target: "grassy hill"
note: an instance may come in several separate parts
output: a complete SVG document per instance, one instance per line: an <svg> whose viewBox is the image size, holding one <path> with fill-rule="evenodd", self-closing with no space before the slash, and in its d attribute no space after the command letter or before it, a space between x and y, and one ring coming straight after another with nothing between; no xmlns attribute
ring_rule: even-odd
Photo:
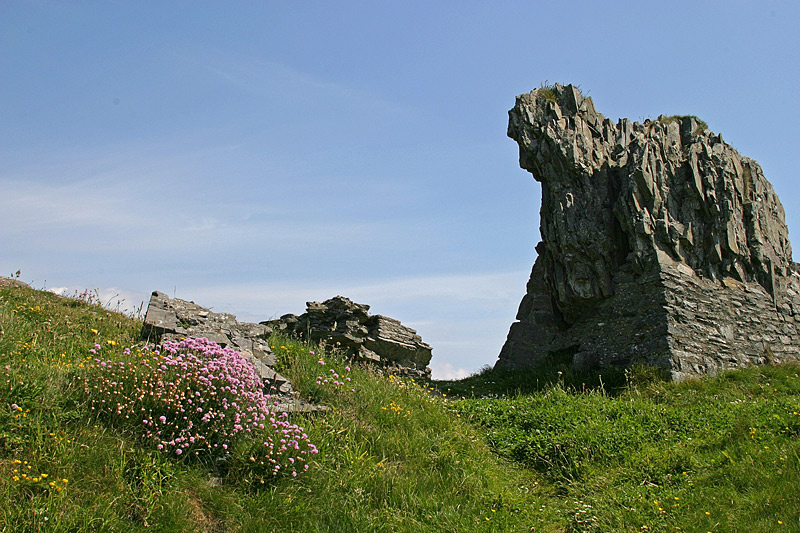
<svg viewBox="0 0 800 533"><path fill-rule="evenodd" d="M293 477L285 456L265 455L264 439L273 438L258 429L233 435L225 452L177 455L159 447L141 426L158 408L147 388L157 386L141 373L148 361L163 362L164 355L140 350L138 321L103 309L89 297L65 298L30 289L0 288L0 512L1 531L613 531L800 531L800 369L796 366L753 368L680 384L663 383L641 370L632 376L608 375L601 384L554 363L551 372L537 375L487 372L460 382L423 384L354 366L336 354L286 338L270 339L282 370L305 397L328 406L327 412L290 418L319 452L296 458L309 466ZM260 463L272 456L285 467L276 475ZM118 364L139 381L119 373L105 381L109 367ZM169 386L192 380L171 371ZM112 388L92 387L100 381Z"/></svg>

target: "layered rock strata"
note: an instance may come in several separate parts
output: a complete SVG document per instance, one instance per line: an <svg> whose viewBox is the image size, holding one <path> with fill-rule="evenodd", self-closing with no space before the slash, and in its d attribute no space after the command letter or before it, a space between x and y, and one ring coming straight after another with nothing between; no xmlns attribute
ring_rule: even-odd
<svg viewBox="0 0 800 533"><path fill-rule="evenodd" d="M432 358L432 350L414 330L403 325L398 320L380 315L368 315L369 305L355 303L341 295L322 302L307 302L307 311L299 316L291 314L284 315L280 319L261 323L276 330L305 339L341 348L350 356L358 360L376 364L394 372L429 379L431 370L427 366Z"/></svg>
<svg viewBox="0 0 800 533"><path fill-rule="evenodd" d="M168 341L177 341L183 338L205 338L218 344L224 348L230 348L247 357L253 364L268 391L277 403L275 407L278 411L299 412L318 410L319 408L301 400L293 389L290 382L273 369L276 359L267 341L273 330L262 324L245 323L237 321L235 315L224 313L215 313L192 302L176 298L170 298L165 294L157 291L152 293L143 324L142 337L144 341L158 344Z"/></svg>
<svg viewBox="0 0 800 533"><path fill-rule="evenodd" d="M665 117L643 123L623 119L614 123L596 111L592 100L573 86L554 85L519 96L509 115L508 135L519 144L521 166L542 184L541 239L527 289L496 366L510 368L535 365L550 357L570 357L575 366L625 366L638 362L663 367L675 380L737 366L800 360L800 268L794 263L781 203L757 162L742 156L695 116Z"/></svg>

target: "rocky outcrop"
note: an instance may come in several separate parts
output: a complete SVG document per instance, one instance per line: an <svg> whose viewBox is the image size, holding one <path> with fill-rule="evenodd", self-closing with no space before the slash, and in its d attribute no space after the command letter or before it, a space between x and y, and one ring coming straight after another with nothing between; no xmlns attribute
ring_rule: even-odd
<svg viewBox="0 0 800 533"><path fill-rule="evenodd" d="M574 365L628 365L637 361L665 368L675 380L739 365L800 359L800 274L792 256L782 205L757 162L742 156L695 116L665 117L643 123L622 119L615 124L596 111L592 100L573 86L556 85L520 95L510 113L508 135L520 145L520 165L542 184L541 238L526 294L496 365L503 367L532 366L552 355L571 357Z"/></svg>
<svg viewBox="0 0 800 533"><path fill-rule="evenodd" d="M369 305L355 303L341 295L322 302L307 302L307 311L299 316L288 314L279 319L261 323L277 330L305 339L339 347L355 359L377 364L390 370L404 374L426 378L430 378L430 370L427 366L432 358L432 348L423 342L415 330L402 325L399 321L385 316L368 314Z"/></svg>
<svg viewBox="0 0 800 533"><path fill-rule="evenodd" d="M142 337L144 341L158 344L168 341L177 341L183 338L205 338L216 343L225 348L231 348L251 360L259 376L276 402L276 410L292 412L316 410L317 407L300 400L288 380L279 374L273 369L276 359L267 341L273 331L266 325L238 322L235 315L224 313L215 313L192 302L170 297L158 291L152 293L143 324Z"/></svg>

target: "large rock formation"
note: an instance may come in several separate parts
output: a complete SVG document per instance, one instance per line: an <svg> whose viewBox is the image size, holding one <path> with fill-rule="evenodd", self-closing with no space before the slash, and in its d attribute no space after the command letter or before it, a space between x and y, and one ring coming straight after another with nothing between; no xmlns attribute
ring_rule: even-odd
<svg viewBox="0 0 800 533"><path fill-rule="evenodd" d="M800 275L792 256L782 205L756 162L740 155L696 117L661 117L643 124L623 119L615 124L596 111L591 98L584 97L576 87L556 85L520 95L510 113L508 135L520 144L520 165L542 183L541 238L526 294L496 365L509 368L533 365L550 356L571 356L574 365L629 365L636 361L665 368L675 380L734 366L800 359Z"/></svg>
<svg viewBox="0 0 800 533"><path fill-rule="evenodd" d="M215 313L192 302L176 298L169 298L166 294L156 291L151 295L142 329L142 340L158 344L168 341L178 341L184 338L205 338L218 344L224 348L230 348L247 357L253 364L257 373L276 402L276 409L281 411L298 412L318 410L319 408L301 400L287 379L282 376L273 369L276 359L267 341L273 331L266 325L238 322L235 315L224 313Z"/></svg>
<svg viewBox="0 0 800 533"><path fill-rule="evenodd" d="M322 302L307 302L307 311L299 316L288 314L277 320L262 323L280 331L303 338L341 348L358 360L374 363L399 373L430 379L430 370L427 366L432 358L432 350L413 329L403 326L399 321L385 316L368 314L369 305L355 303L341 295Z"/></svg>

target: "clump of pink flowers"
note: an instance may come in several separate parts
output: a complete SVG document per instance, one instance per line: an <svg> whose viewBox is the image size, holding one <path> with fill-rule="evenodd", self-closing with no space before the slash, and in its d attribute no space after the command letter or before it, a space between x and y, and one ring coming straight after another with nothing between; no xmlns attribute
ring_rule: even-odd
<svg viewBox="0 0 800 533"><path fill-rule="evenodd" d="M316 385L324 387L326 386L331 387L350 387L351 377L342 374L350 372L350 367L345 365L344 372L340 373L341 372L332 367L328 369L328 372L317 376L316 381ZM326 364L324 359L318 360L318 364L324 367Z"/></svg>
<svg viewBox="0 0 800 533"><path fill-rule="evenodd" d="M142 438L164 453L187 458L229 459L235 446L244 439L253 463L274 475L281 473L296 476L308 468L307 457L318 452L301 427L289 421L287 413L276 413L271 410L274 403L251 362L241 354L203 338L191 338L143 350L140 357L124 361L95 357L86 367L84 389L90 408L117 424L134 428ZM102 347L96 345L90 351L97 356Z"/></svg>

